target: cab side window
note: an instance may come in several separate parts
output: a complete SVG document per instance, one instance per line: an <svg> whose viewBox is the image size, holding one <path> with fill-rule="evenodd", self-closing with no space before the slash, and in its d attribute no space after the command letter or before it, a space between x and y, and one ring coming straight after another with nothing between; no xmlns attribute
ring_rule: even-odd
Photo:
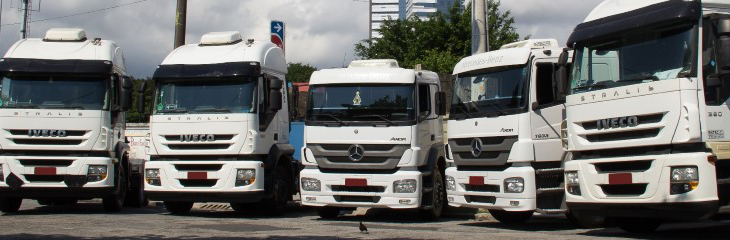
<svg viewBox="0 0 730 240"><path fill-rule="evenodd" d="M419 116L429 116L431 112L431 97L430 88L428 84L419 84L418 86Z"/></svg>
<svg viewBox="0 0 730 240"><path fill-rule="evenodd" d="M558 93L557 84L556 72L558 68L557 64L553 63L538 63L536 70L536 99L539 107L546 107L564 103L566 100L558 98L557 93Z"/></svg>

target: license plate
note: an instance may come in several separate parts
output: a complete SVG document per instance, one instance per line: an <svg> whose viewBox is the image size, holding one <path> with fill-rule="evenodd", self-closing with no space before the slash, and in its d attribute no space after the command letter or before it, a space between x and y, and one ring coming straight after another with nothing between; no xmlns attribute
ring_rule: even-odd
<svg viewBox="0 0 730 240"><path fill-rule="evenodd" d="M367 179L345 179L345 186L367 186Z"/></svg>
<svg viewBox="0 0 730 240"><path fill-rule="evenodd" d="M188 172L188 179L207 179L207 172Z"/></svg>
<svg viewBox="0 0 730 240"><path fill-rule="evenodd" d="M36 167L34 170L34 174L37 175L56 175L57 173L56 168L54 167Z"/></svg>
<svg viewBox="0 0 730 240"><path fill-rule="evenodd" d="M469 184L472 185L484 185L484 177L480 176L470 176L469 179Z"/></svg>
<svg viewBox="0 0 730 240"><path fill-rule="evenodd" d="M617 185L628 184L632 184L632 174L630 173L612 173L614 174L609 174L609 184L612 185L616 184Z"/></svg>

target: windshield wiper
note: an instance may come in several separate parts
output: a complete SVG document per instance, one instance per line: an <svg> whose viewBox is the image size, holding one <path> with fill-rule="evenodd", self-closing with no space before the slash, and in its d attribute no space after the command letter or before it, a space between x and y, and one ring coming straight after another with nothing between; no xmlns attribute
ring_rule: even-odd
<svg viewBox="0 0 730 240"><path fill-rule="evenodd" d="M643 81L647 80L658 81L659 79L658 77L647 73L643 73L641 76L633 78L626 79L622 79L615 82L632 82Z"/></svg>
<svg viewBox="0 0 730 240"><path fill-rule="evenodd" d="M231 113L231 111L229 109L225 108L207 108L205 109L196 109L195 112L212 112L227 113Z"/></svg>
<svg viewBox="0 0 730 240"><path fill-rule="evenodd" d="M354 118L362 118L375 117L379 118L388 123L391 125L396 125L393 121L389 119L382 115L361 115L357 116L354 116Z"/></svg>
<svg viewBox="0 0 730 240"><path fill-rule="evenodd" d="M16 103L12 105L8 105L4 107L7 108L23 108L34 109L38 109L39 107L37 105L29 103Z"/></svg>
<svg viewBox="0 0 730 240"><path fill-rule="evenodd" d="M159 110L158 113L187 113L188 111L187 109L183 108L177 108L175 109Z"/></svg>
<svg viewBox="0 0 730 240"><path fill-rule="evenodd" d="M341 125L347 126L347 124L345 122L331 114L310 114L310 116L326 116L331 118L337 122Z"/></svg>
<svg viewBox="0 0 730 240"><path fill-rule="evenodd" d="M82 110L86 109L82 106L78 105L43 105L41 106L45 109L73 109Z"/></svg>
<svg viewBox="0 0 730 240"><path fill-rule="evenodd" d="M581 91L588 90L588 91L592 90L603 89L608 88L608 85L601 83L597 83L595 84L582 86L573 88L572 90L575 92L576 91Z"/></svg>

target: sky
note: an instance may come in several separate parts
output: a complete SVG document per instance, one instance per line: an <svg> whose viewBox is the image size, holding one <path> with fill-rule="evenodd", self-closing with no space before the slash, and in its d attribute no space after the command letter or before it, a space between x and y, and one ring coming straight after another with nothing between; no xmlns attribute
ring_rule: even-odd
<svg viewBox="0 0 730 240"><path fill-rule="evenodd" d="M186 43L197 43L204 33L219 31L240 31L244 39L269 40L269 22L273 19L286 22L286 56L289 63L301 62L320 68L342 67L358 57L354 55L354 45L368 36L368 5L366 0L188 0ZM117 42L124 50L128 74L138 78L149 77L173 47L176 0L33 0L35 9L32 13L30 29L30 37L41 38L48 29L55 27L76 27L85 28L89 38L99 37ZM533 38L555 38L563 45L571 32L601 0L501 0L501 10L511 12L515 19L517 31L522 35L529 35ZM18 8L20 0L1 0L3 5L0 26L0 52L5 53L12 44L19 40L22 15ZM95 11L115 6L119 7L99 11Z"/></svg>

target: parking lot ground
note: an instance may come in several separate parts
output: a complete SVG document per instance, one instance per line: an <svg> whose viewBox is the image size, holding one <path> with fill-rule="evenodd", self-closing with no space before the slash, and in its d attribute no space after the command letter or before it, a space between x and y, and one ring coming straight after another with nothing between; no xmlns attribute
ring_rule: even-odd
<svg viewBox="0 0 730 240"><path fill-rule="evenodd" d="M658 232L650 235L631 235L616 228L596 229L577 229L563 217L536 216L526 224L512 225L502 224L489 217L479 220L461 215L450 215L438 221L432 222L419 221L414 212L373 209L360 211L331 220L320 219L314 209L293 206L285 216L275 217L255 212L236 212L208 204L208 208L200 204L189 214L184 216L170 215L162 206L154 205L141 209L127 208L119 213L105 213L99 201L83 201L71 206L41 206L32 200L25 200L19 213L0 215L0 238L29 239L103 238L108 239L206 239L233 238L256 239L260 238L283 239L375 239L385 238L396 239L462 239L466 240L489 239L562 239L665 238L686 239L709 238L728 239L730 235L730 222L675 223L663 225ZM362 234L358 229L360 221L368 227L370 234Z"/></svg>

